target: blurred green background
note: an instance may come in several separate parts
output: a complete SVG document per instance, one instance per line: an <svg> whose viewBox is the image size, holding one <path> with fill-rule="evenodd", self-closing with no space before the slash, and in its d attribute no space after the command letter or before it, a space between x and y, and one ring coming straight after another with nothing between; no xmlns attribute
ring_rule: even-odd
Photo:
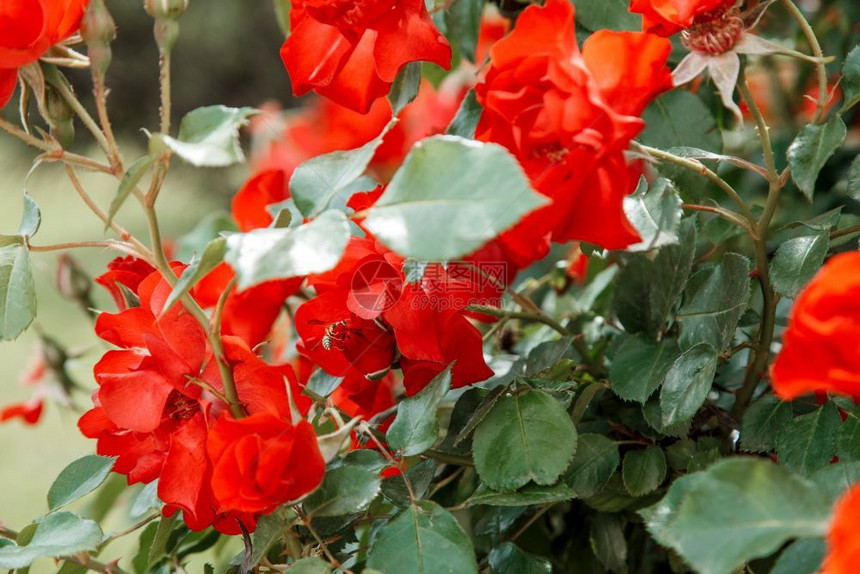
<svg viewBox="0 0 860 574"><path fill-rule="evenodd" d="M271 1L193 0L181 22L181 32L173 57L174 121L195 107L213 104L255 106L273 98L288 107L291 101L288 78L278 54L283 38ZM86 393L76 392L73 413L48 403L38 426L26 426L16 420L0 425L0 523L17 530L47 512L46 492L56 476L72 460L95 451L95 443L81 436L76 427L77 417L92 404ZM158 107L158 57L152 37L152 19L144 12L141 0L106 0L118 26L108 78L110 113L127 165L144 153L146 139L140 128L157 131ZM47 163L26 178L36 153L6 134L0 134L0 233L15 232L21 213L21 194L26 188L42 209L42 228L32 243L40 244L104 239L103 226L78 199L61 166ZM38 293L38 328L56 338L62 345L85 353L70 365L70 374L84 389L93 389L92 367L107 347L94 336L91 317L58 293L56 287L57 253L35 253L32 258ZM165 237L178 237L188 232L205 214L229 207L229 200L247 176L247 167L198 170L174 163L164 189L158 209ZM31 329L16 341L0 344L0 407L29 399L35 389L20 385L19 378L37 348L37 330ZM109 176L79 172L86 189L105 209L116 192L117 182ZM97 249L80 249L71 254L91 276L99 275L118 253ZM116 218L131 232L145 239L146 227L137 204L129 201ZM100 557L104 562L122 556L129 560L137 548L136 534L111 544ZM132 524L127 515L128 504L116 504L103 523L104 532L121 530ZM70 71L68 75L85 105L92 111L89 71ZM85 129L78 123L74 152L100 157ZM71 508L91 517L101 513L99 494L90 495ZM98 287L93 290L99 310L115 311L112 301ZM34 574L57 571L51 560L39 559L30 570ZM11 121L17 121L17 99L1 111ZM124 477L115 477L105 490L115 492L124 482ZM220 550L220 556L226 560L241 548L240 540L238 546ZM202 571L202 565L193 560L188 572ZM123 501L137 490L125 489ZM30 119L39 122L34 109Z"/></svg>

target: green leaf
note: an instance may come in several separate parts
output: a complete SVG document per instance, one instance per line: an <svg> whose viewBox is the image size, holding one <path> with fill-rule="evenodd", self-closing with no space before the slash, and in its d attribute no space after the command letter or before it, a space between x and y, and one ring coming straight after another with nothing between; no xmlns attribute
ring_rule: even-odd
<svg viewBox="0 0 860 574"><path fill-rule="evenodd" d="M29 327L36 315L36 297L34 280L31 268L28 250L19 242L0 247L0 340L14 340Z"/></svg>
<svg viewBox="0 0 860 574"><path fill-rule="evenodd" d="M141 519L149 510L160 508L162 502L158 499L157 492L157 488L158 482L157 479L145 485L139 490L132 500L128 515L133 519Z"/></svg>
<svg viewBox="0 0 860 574"><path fill-rule="evenodd" d="M405 510L381 528L372 544L367 557L367 567L387 573L404 572L427 574L478 574L477 565L471 541L457 521L448 511L430 501L420 501Z"/></svg>
<svg viewBox="0 0 860 574"><path fill-rule="evenodd" d="M461 56L474 63L477 50L481 18L484 4L483 0L454 0L444 12L447 31L447 36L459 50Z"/></svg>
<svg viewBox="0 0 860 574"><path fill-rule="evenodd" d="M843 64L840 84L843 94L844 102L841 111L845 111L857 104L860 100L860 45L858 45L847 55Z"/></svg>
<svg viewBox="0 0 860 574"><path fill-rule="evenodd" d="M664 499L656 505L640 511L652 536L661 544L677 551L694 570L703 574L730 574L749 560L770 555L791 538L819 537L827 530L830 508L817 486L798 477L786 469L765 460L749 457L739 457L719 461L705 471L675 481Z"/></svg>
<svg viewBox="0 0 860 574"><path fill-rule="evenodd" d="M304 501L304 505L308 513L314 517L333 516L338 516L362 511L367 508L379 492L381 484L379 474L358 466L344 465L327 471L321 486Z"/></svg>
<svg viewBox="0 0 860 574"><path fill-rule="evenodd" d="M834 116L824 125L812 124L805 126L788 148L787 155L793 181L811 202L819 173L829 158L841 145L847 134L847 129L842 119L838 116Z"/></svg>
<svg viewBox="0 0 860 574"><path fill-rule="evenodd" d="M658 343L639 336L626 338L616 351L610 367L609 376L612 391L622 399L644 404L653 393L663 382L668 372L680 354L677 342L671 339L666 339Z"/></svg>
<svg viewBox="0 0 860 574"><path fill-rule="evenodd" d="M310 377L306 386L306 390L321 398L326 398L332 394L340 385L343 381L344 377L337 377L330 375L321 369L317 369Z"/></svg>
<svg viewBox="0 0 860 574"><path fill-rule="evenodd" d="M178 137L174 138L166 134L157 134L159 138L175 153L184 160L198 167L223 167L244 161L244 155L240 146L238 129L247 123L247 119L258 112L252 108L233 108L217 105L198 108L188 113L181 121Z"/></svg>
<svg viewBox="0 0 860 574"><path fill-rule="evenodd" d="M166 301L163 308L162 313L166 313L175 303L195 285L223 261L227 248L227 239L220 237L210 242L204 249L200 257L194 258L181 274Z"/></svg>
<svg viewBox="0 0 860 574"><path fill-rule="evenodd" d="M289 566L286 571L291 574L329 574L332 570L329 564L318 558L309 557L298 560Z"/></svg>
<svg viewBox="0 0 860 574"><path fill-rule="evenodd" d="M452 364L432 380L420 391L414 395L403 399L398 405L397 414L386 435L390 447L402 456L411 456L419 454L425 451L435 443L439 434L439 419L437 411L438 404L450 388Z"/></svg>
<svg viewBox="0 0 860 574"><path fill-rule="evenodd" d="M860 201L860 155L857 155L853 160L849 169L848 180L848 195L856 201Z"/></svg>
<svg viewBox="0 0 860 574"><path fill-rule="evenodd" d="M283 536L286 528L297 518L296 512L290 508L281 507L270 513L262 515L259 519L253 535L253 551L251 555L250 562L251 566L256 566L267 553L272 544Z"/></svg>
<svg viewBox="0 0 860 574"><path fill-rule="evenodd" d="M622 526L620 516L616 514L598 513L594 518L589 538L590 545L596 557L605 567L609 572L621 572L626 570L627 558L627 545Z"/></svg>
<svg viewBox="0 0 860 574"><path fill-rule="evenodd" d="M821 468L810 476L810 480L816 484L827 499L830 507L851 487L856 483L860 481L860 462L841 462L841 461Z"/></svg>
<svg viewBox="0 0 860 574"><path fill-rule="evenodd" d="M541 391L530 390L519 394L511 393L500 398L475 431L473 443L475 465L481 479L492 489L504 491L516 490L532 480L539 485L552 485L567 467L577 448L577 434L571 418L559 402L551 396Z"/></svg>
<svg viewBox="0 0 860 574"><path fill-rule="evenodd" d="M148 564L153 565L165 555L167 551L167 547L171 534L179 516L177 513L169 517L164 517L159 520L157 529L148 554Z"/></svg>
<svg viewBox="0 0 860 574"><path fill-rule="evenodd" d="M722 136L708 106L697 96L685 90L674 90L665 94L653 102L645 111L642 117L647 125L638 138L643 144L664 150L675 148L696 148L710 152L721 153L723 144ZM696 198L707 197L708 182L701 176L681 167L671 165L664 162L659 165L660 173L674 182L682 195Z"/></svg>
<svg viewBox="0 0 860 574"><path fill-rule="evenodd" d="M393 115L397 116L404 107L415 99L418 94L421 78L421 62L411 62L402 68L397 75L388 94L388 99L391 105L393 111Z"/></svg>
<svg viewBox="0 0 860 574"><path fill-rule="evenodd" d="M621 462L618 447L614 441L602 435L592 434L583 434L579 436L576 454L570 466L564 474L563 481L571 487L579 498L588 498L593 496L605 486Z"/></svg>
<svg viewBox="0 0 860 574"><path fill-rule="evenodd" d="M785 549L770 571L770 574L814 574L819 572L826 553L825 540L818 538L795 541Z"/></svg>
<svg viewBox="0 0 860 574"><path fill-rule="evenodd" d="M37 232L41 224L41 212L38 206L31 196L25 193L23 196L23 210L21 222L19 223L18 235L30 237L34 236Z"/></svg>
<svg viewBox="0 0 860 574"><path fill-rule="evenodd" d="M138 536L138 550L132 558L131 564L135 574L146 574L149 570L149 553L157 532L158 526L158 522L151 522L145 526Z"/></svg>
<svg viewBox="0 0 860 574"><path fill-rule="evenodd" d="M772 451L776 445L776 439L780 430L792 421L792 407L791 403L783 401L772 395L768 394L763 396L751 404L744 413L740 431L740 446L742 450L749 452L757 452L764 453Z"/></svg>
<svg viewBox="0 0 860 574"><path fill-rule="evenodd" d="M462 102L455 116L447 128L446 133L449 135L462 137L468 139L474 139L477 126L483 111L482 106L478 103L476 95L473 89L468 91Z"/></svg>
<svg viewBox="0 0 860 574"><path fill-rule="evenodd" d="M147 155L137 160L126 172L109 207L107 220L105 223L105 230L108 229L115 216L133 190L138 184L147 171L152 167L156 160L155 156Z"/></svg>
<svg viewBox="0 0 860 574"><path fill-rule="evenodd" d="M684 352L675 362L667 374L660 395L660 403L663 425L669 426L689 420L694 416L706 399L713 382L718 360L718 353L710 344L702 343Z"/></svg>
<svg viewBox="0 0 860 574"><path fill-rule="evenodd" d="M102 532L97 523L91 520L86 520L68 512L54 512L43 518L36 528L32 538L26 546L9 545L0 547L0 566L11 569L28 567L34 560L40 557L56 557L94 550L101 541L102 537Z"/></svg>
<svg viewBox="0 0 860 574"><path fill-rule="evenodd" d="M53 511L80 498L98 488L108 476L113 466L115 459L111 457L106 457L95 455L87 455L72 462L62 470L51 486L47 495L49 508Z"/></svg>
<svg viewBox="0 0 860 574"><path fill-rule="evenodd" d="M825 231L817 234L803 236L788 240L780 244L770 264L771 281L776 292L790 298L796 297L802 289L815 275L823 263L829 248L829 232Z"/></svg>
<svg viewBox="0 0 860 574"><path fill-rule="evenodd" d="M395 125L396 121L391 121L377 137L360 147L350 150L333 152L317 156L299 165L291 176L289 184L290 192L296 206L305 217L314 217L324 212L336 196L347 193L348 188L362 176L388 131Z"/></svg>
<svg viewBox="0 0 860 574"><path fill-rule="evenodd" d="M524 552L511 542L506 542L490 550L488 561L493 574L552 574L552 565L547 559Z"/></svg>
<svg viewBox="0 0 860 574"><path fill-rule="evenodd" d="M641 411L646 423L653 429L664 435L672 437L683 437L688 435L691 427L691 420L684 421L670 425L663 424L659 395L653 395L642 407Z"/></svg>
<svg viewBox="0 0 860 574"><path fill-rule="evenodd" d="M248 233L234 234L227 237L227 248L225 259L237 273L239 290L270 280L296 277L327 271L338 263L350 237L349 223L342 212L328 210L312 221L297 228L283 229L257 229Z"/></svg>
<svg viewBox="0 0 860 574"><path fill-rule="evenodd" d="M622 465L622 478L625 486L630 494L638 497L652 492L657 489L666 477L667 467L665 454L660 446L652 445L642 450L631 450L626 453Z"/></svg>
<svg viewBox="0 0 860 574"><path fill-rule="evenodd" d="M688 349L700 343L707 343L719 350L726 349L732 342L738 322L748 305L750 293L749 262L747 258L733 253L727 253L720 264L699 270L691 276L684 292L684 302L678 312L678 322L681 328L680 342L682 349Z"/></svg>
<svg viewBox="0 0 860 574"><path fill-rule="evenodd" d="M545 198L533 191L518 162L501 145L481 143L453 136L435 136L421 141L415 145L385 191L368 213L365 224L382 241L400 255L426 261L443 261L452 260L472 252L516 223L527 213L547 202Z"/></svg>
<svg viewBox="0 0 860 574"><path fill-rule="evenodd" d="M457 447L464 443L471 453L471 441L467 440L477 426L490 411L500 397L506 392L506 388L503 384L488 392L483 389L473 388L463 393L455 405L449 425L449 433L457 432L452 441L452 446ZM453 423L459 420L464 421L461 427L454 427ZM462 416L455 419L455 415Z"/></svg>
<svg viewBox="0 0 860 574"><path fill-rule="evenodd" d="M501 492L491 489L482 483L466 502L468 507L482 505L498 507L516 507L531 506L565 501L576 497L576 493L565 484L560 483L552 486L543 486L530 484L514 492Z"/></svg>
<svg viewBox="0 0 860 574"><path fill-rule="evenodd" d="M526 361L525 376L533 376L553 366L564 358L573 341L573 337L563 337L557 340L545 341L535 346L529 353Z"/></svg>
<svg viewBox="0 0 860 574"><path fill-rule="evenodd" d="M436 462L431 459L426 459L407 469L405 473L415 497L420 499L425 496L435 475L437 468ZM388 500L399 506L408 506L412 501L402 473L382 479L382 494Z"/></svg>
<svg viewBox="0 0 860 574"><path fill-rule="evenodd" d="M641 30L642 24L640 15L629 12L629 2L625 0L573 0L576 10L576 22L591 31L596 31L606 29L618 31L636 31Z"/></svg>
<svg viewBox="0 0 860 574"><path fill-rule="evenodd" d="M677 191L670 181L664 178L657 179L652 186L648 186L643 177L637 190L632 194L624 198L623 208L628 219L638 231L642 241L626 248L627 251L646 251L664 246L678 243L677 231L682 216L681 199Z"/></svg>
<svg viewBox="0 0 860 574"><path fill-rule="evenodd" d="M837 446L836 453L840 461L847 462L860 461L860 409L855 409L847 413L847 418L840 426L837 435Z"/></svg>
<svg viewBox="0 0 860 574"><path fill-rule="evenodd" d="M679 245L664 246L653 259L643 254L635 256L623 269L616 282L613 306L620 320L628 332L654 336L662 330L687 281L695 257L696 235L695 219L691 218L682 221L679 230Z"/></svg>
<svg viewBox="0 0 860 574"><path fill-rule="evenodd" d="M838 409L831 401L813 412L796 418L778 433L776 443L776 453L781 464L803 475L808 475L815 471L828 465L836 452L836 434L842 422Z"/></svg>

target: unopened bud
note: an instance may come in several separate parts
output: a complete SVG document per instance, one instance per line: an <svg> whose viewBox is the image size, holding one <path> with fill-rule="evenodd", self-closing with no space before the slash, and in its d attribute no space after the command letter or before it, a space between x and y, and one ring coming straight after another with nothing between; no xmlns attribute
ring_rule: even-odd
<svg viewBox="0 0 860 574"><path fill-rule="evenodd" d="M116 32L116 28L115 23L103 0L90 0L86 11L81 21L80 28L82 38L88 45L97 44L108 44L115 38Z"/></svg>
<svg viewBox="0 0 860 574"><path fill-rule="evenodd" d="M161 54L165 54L171 52L177 40L179 32L179 23L173 19L157 19L154 26L154 36Z"/></svg>
<svg viewBox="0 0 860 574"><path fill-rule="evenodd" d="M158 20L164 19L173 20L177 19L184 13L188 6L188 0L144 0L144 7L148 14Z"/></svg>
<svg viewBox="0 0 860 574"><path fill-rule="evenodd" d="M75 132L73 120L74 116L74 112L65 100L52 85L47 84L45 94L45 113L50 129L51 134L60 144L63 148L68 148L73 144Z"/></svg>
<svg viewBox="0 0 860 574"><path fill-rule="evenodd" d="M110 64L112 56L110 44L116 34L116 27L113 19L106 7L103 0L90 0L89 4L81 23L81 34L88 47L88 55L93 73L99 78L103 78Z"/></svg>

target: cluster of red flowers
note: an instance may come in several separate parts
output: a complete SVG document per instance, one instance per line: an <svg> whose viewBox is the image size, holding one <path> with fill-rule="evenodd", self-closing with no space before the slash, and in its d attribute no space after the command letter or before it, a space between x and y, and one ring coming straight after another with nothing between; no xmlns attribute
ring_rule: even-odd
<svg viewBox="0 0 860 574"><path fill-rule="evenodd" d="M99 454L118 457L113 470L127 475L129 483L158 481L158 493L168 515L182 509L186 523L195 530L213 525L225 533L239 533L239 521L252 531L258 513L271 511L280 504L310 492L320 483L325 468L311 424L303 420L292 420L290 395L300 413L306 413L311 401L303 396L291 365L268 365L251 350L268 332L285 298L296 289L296 282L271 282L227 297L222 324L224 358L229 366L245 418L233 419L213 351L201 324L180 304L164 310L171 288L167 281L146 262L130 258L115 260L97 281L110 290L121 312L100 314L96 324L96 335L119 348L106 353L94 368L98 388L93 397L96 406L82 417L78 425L85 436L96 439ZM192 295L204 308L227 287L233 272L225 266L215 270L192 290ZM174 272L180 272L184 266L174 263Z"/></svg>
<svg viewBox="0 0 860 574"><path fill-rule="evenodd" d="M476 134L479 140L502 144L517 157L537 190L551 199L552 203L533 212L497 240L521 267L547 254L550 241L584 240L612 249L623 248L640 240L624 213L622 199L634 189L640 172L635 165L628 165L623 155L630 142L645 126L639 115L655 97L673 86L666 62L672 46L667 40L645 33L601 31L589 37L580 53L576 41L573 4L563 0L549 0L544 8L532 6L523 11L512 33L490 49L490 65L485 81L477 86L477 96L484 109Z"/></svg>
<svg viewBox="0 0 860 574"><path fill-rule="evenodd" d="M8 103L16 86L18 68L36 61L44 55L51 47L73 35L78 29L88 0L30 0L5 2L0 7L0 109Z"/></svg>

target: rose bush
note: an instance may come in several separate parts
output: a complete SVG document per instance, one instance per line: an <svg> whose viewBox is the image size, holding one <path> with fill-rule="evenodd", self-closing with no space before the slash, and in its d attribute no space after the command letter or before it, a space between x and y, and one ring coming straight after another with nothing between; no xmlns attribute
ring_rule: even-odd
<svg viewBox="0 0 860 574"><path fill-rule="evenodd" d="M0 130L41 151L32 168L53 162L100 224L89 239L43 243L39 206L27 192L19 229L0 235L0 340L16 340L36 319L36 278L56 251L58 291L92 318L92 344L73 346L37 328L38 345L20 382L32 387L30 398L2 407L0 420L36 425L59 408L89 405L75 419L95 452L69 463L49 488L47 511L19 530L0 522L0 567L20 573L52 564L61 572L411 573L654 572L850 574L856 569L860 467L858 336L860 162L857 158L860 55L858 32L840 22L860 15L855 2L834 0L812 8L791 2L692 0L547 0L543 3L305 0L273 3L287 36L279 51L295 96L315 92L289 110L270 100L259 109L204 105L175 122L171 93L189 79L173 67L188 0L146 0L159 56L159 125L145 127L145 151L113 132L108 99L115 25L106 2L14 2L0 7L0 104L7 104L20 84L19 119L0 118ZM164 237L160 216L174 201L165 183L177 164L220 170L216 185L230 188L229 212L202 214L178 237ZM65 252L85 248L115 252L110 262L80 264ZM112 198L93 195L82 172L114 182ZM83 97L80 78L66 67L90 67L93 98ZM92 376L81 377L75 365L92 358Z"/></svg>

